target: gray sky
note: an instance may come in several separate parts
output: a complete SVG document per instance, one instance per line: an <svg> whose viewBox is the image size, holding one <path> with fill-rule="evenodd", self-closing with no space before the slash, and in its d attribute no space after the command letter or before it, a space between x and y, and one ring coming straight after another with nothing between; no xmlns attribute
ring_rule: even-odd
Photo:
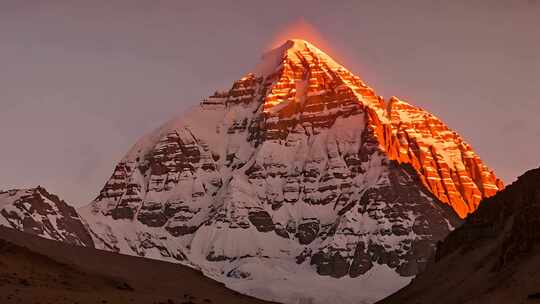
<svg viewBox="0 0 540 304"><path fill-rule="evenodd" d="M217 89L225 89L254 66L272 39L288 25L302 18L313 25L333 48L328 52L385 97L396 95L437 115L465 138L496 173L508 183L527 169L540 166L540 137L538 89L540 85L540 2L527 0L473 1L284 1L115 1L103 0L81 1L38 1L0 0L0 188L25 187L41 184L77 206L90 202L110 175L115 164L138 138Z"/></svg>

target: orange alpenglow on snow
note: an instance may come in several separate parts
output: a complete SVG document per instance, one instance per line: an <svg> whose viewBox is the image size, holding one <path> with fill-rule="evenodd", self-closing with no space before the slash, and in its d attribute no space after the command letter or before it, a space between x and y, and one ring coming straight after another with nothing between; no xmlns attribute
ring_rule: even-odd
<svg viewBox="0 0 540 304"><path fill-rule="evenodd" d="M238 88L251 87L257 76L264 76L268 92L263 105L267 117L266 124L266 138L285 138L289 127L294 125L300 112L304 120L312 114L311 125L323 127L331 125L337 116L346 115L347 109L356 108L358 104L363 105L367 127L371 129L371 137L365 140L375 140L390 159L412 166L425 186L441 201L451 206L461 218L474 211L482 199L493 195L504 187L503 183L482 161L465 141L455 132L451 130L437 117L396 97L391 97L387 103L359 78L307 41L299 39L291 39L281 46L265 54L263 62L253 73L248 75L235 84Z"/></svg>
<svg viewBox="0 0 540 304"><path fill-rule="evenodd" d="M385 137L384 145L391 158L395 159L402 163L409 163L415 168L425 186L442 201L451 205L461 218L476 210L481 199L492 196L504 188L503 182L482 162L480 158L466 142L455 132L450 129L439 119L433 115L396 98L392 96L388 105L388 111L391 122L391 134Z"/></svg>

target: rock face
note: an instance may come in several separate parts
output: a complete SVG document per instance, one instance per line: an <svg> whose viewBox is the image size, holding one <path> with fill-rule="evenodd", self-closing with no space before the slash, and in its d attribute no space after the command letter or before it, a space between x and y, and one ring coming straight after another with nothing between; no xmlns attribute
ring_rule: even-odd
<svg viewBox="0 0 540 304"><path fill-rule="evenodd" d="M463 140L432 115L396 98L386 102L356 76L312 45L302 40L292 40L264 55L261 63L254 71L234 83L229 91L215 93L188 112L141 139L115 168L112 176L93 203L80 210L96 235L95 240L98 247L130 254L191 264L235 289L263 298L292 303L304 298L324 303L338 299L343 303L363 301L371 302L398 289L423 268L436 243L460 223L460 218L475 209L479 200L502 188L502 184ZM320 275L324 280L306 280ZM383 279L386 286L373 285Z"/></svg>
<svg viewBox="0 0 540 304"><path fill-rule="evenodd" d="M75 209L54 195L49 193L42 186L37 188L16 190L0 191L0 225L19 230L46 238L71 244L93 248L94 244L91 236L86 226Z"/></svg>
<svg viewBox="0 0 540 304"><path fill-rule="evenodd" d="M466 218L464 224L449 234L438 246L434 261L427 266L426 270L414 279L410 285L380 303L520 303L535 299L540 291L537 286L540 281L540 233L538 229L540 222L540 168L526 172L515 182L494 196L483 200L477 210Z"/></svg>
<svg viewBox="0 0 540 304"><path fill-rule="evenodd" d="M504 187L503 183L482 162L469 145L461 139L457 133L451 130L440 120L431 114L400 100L393 96L388 103L388 113L391 124L390 136L380 137L384 139L384 145L389 157L403 163L411 164L419 176L422 182L439 200L450 205L462 219L476 209L481 199L492 196Z"/></svg>

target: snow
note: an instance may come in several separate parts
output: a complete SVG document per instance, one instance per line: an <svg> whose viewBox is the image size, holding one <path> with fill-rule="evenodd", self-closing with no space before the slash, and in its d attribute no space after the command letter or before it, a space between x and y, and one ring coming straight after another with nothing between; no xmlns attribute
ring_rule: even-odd
<svg viewBox="0 0 540 304"><path fill-rule="evenodd" d="M193 110L179 119L171 121L137 143L125 159L133 169L137 166L136 157L142 158L173 130L179 134L188 131L212 148L212 152L220 155L219 169L224 185L212 200L206 199L200 202L190 201L195 179L182 179L168 191L152 191L146 186L148 178L135 169L127 182L141 185L144 200L162 202L179 200L186 201L189 208L197 208L196 217L186 223L201 223L211 220L213 225L203 225L192 235L174 238L165 229L148 227L136 220L114 220L95 209L99 206L90 205L78 211L99 238L94 239L99 248L106 249L104 242L115 247L121 253L181 263L201 269L207 275L223 282L232 289L262 298L290 303L327 303L338 298L341 303L371 303L405 285L410 279L399 276L394 270L378 264L366 274L354 279L348 278L337 279L317 275L315 269L307 262L300 265L296 264L295 259L306 247L299 244L294 237L288 239L278 236L274 231L263 233L250 226L246 229L234 227L239 223L248 221L248 209L265 210L271 214L273 222L283 227L296 226L310 219L318 219L323 226L334 223L338 217L334 204L322 205L307 204L301 196L295 204L285 204L276 211L272 211L271 206L261 202L259 198L270 198L281 202L287 194L283 192L286 187L297 187L294 180L289 181L280 177L308 169L335 174L342 174L347 166L340 157L341 153L354 153L360 149L362 133L365 127L364 115L339 117L331 128L309 136L292 134L285 145L279 141L265 141L257 149L246 143L246 135L226 133L227 128L234 122L250 116L257 107L246 105L231 105L224 108L201 108ZM345 179L364 189L379 184L385 170L381 165L383 157L376 153L371 161L364 163L366 174L353 181ZM245 163L243 168L248 168L255 164L259 164L267 178L260 180L250 180L243 170L232 170L224 165L225 155L235 150L239 163ZM362 234L376 233L380 228L378 222L366 215L350 219L358 223L354 230ZM317 192L318 188L334 185L335 181L330 179L323 182L302 182L314 191L304 194L316 200L332 195L331 191ZM347 247L348 238L338 234L322 243L318 238L308 247L317 248L331 243L339 247ZM227 262L210 262L206 259L210 255L216 257L248 257ZM401 239L386 237L377 240L395 246ZM226 275L231 271L240 275L249 273L249 279L236 279ZM148 241L167 248L167 253L145 245ZM296 87L303 94L308 94L305 90L306 83L299 82ZM182 261L176 259L170 254L189 258ZM197 179L206 178L197 170ZM295 102L303 102L301 97Z"/></svg>
<svg viewBox="0 0 540 304"><path fill-rule="evenodd" d="M277 68L281 65L284 55L287 49L289 49L293 45L293 41L287 41L285 44L264 54L263 55L260 62L253 70L253 74L260 76L267 76L275 72Z"/></svg>
<svg viewBox="0 0 540 304"><path fill-rule="evenodd" d="M244 260L240 266L230 265L225 272L229 272L234 269L250 276L246 279L227 278L221 281L228 287L234 290L270 301L275 301L283 303L300 303L323 304L332 303L349 304L372 303L383 298L409 283L411 278L401 277L393 270L386 266L377 264L365 274L356 278L342 278L338 279L330 277L314 275L314 271L310 266L305 264L299 265L288 260L272 261L256 258Z"/></svg>
<svg viewBox="0 0 540 304"><path fill-rule="evenodd" d="M153 259L162 260L175 263L179 262L177 259L163 254L153 248L147 249L143 247L141 251L133 249L138 246L146 240L150 239L154 241L159 240L161 246L167 248L169 252L176 253L184 253L188 251L178 239L168 237L168 233L161 228L155 228L149 227L137 221L126 220L124 219L111 220L111 218L95 212L92 205L89 205L78 209L78 212L81 216L91 228L94 233L93 237L98 249L109 250L103 243L103 241L115 247L115 251L125 254L131 255L142 256ZM193 266L187 262L186 265Z"/></svg>
<svg viewBox="0 0 540 304"><path fill-rule="evenodd" d="M15 190L11 190L2 192L0 192L0 208L11 205L14 202L20 199L22 196L29 195L32 193L32 189L19 189Z"/></svg>

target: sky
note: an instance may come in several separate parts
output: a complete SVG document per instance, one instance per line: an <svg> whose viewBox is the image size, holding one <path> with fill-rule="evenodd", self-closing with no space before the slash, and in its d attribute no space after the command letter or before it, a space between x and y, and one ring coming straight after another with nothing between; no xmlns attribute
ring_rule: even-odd
<svg viewBox="0 0 540 304"><path fill-rule="evenodd" d="M540 1L525 0L385 1L183 1L140 0L44 1L0 0L0 189L21 188L41 185L76 206L86 205L96 196L117 163L137 139L217 90L225 89L256 65L262 53L293 24L301 20L312 25L324 38L326 51L385 98L395 95L435 114L466 139L486 163L508 184L526 170L540 166L540 105L537 92L540 85Z"/></svg>

